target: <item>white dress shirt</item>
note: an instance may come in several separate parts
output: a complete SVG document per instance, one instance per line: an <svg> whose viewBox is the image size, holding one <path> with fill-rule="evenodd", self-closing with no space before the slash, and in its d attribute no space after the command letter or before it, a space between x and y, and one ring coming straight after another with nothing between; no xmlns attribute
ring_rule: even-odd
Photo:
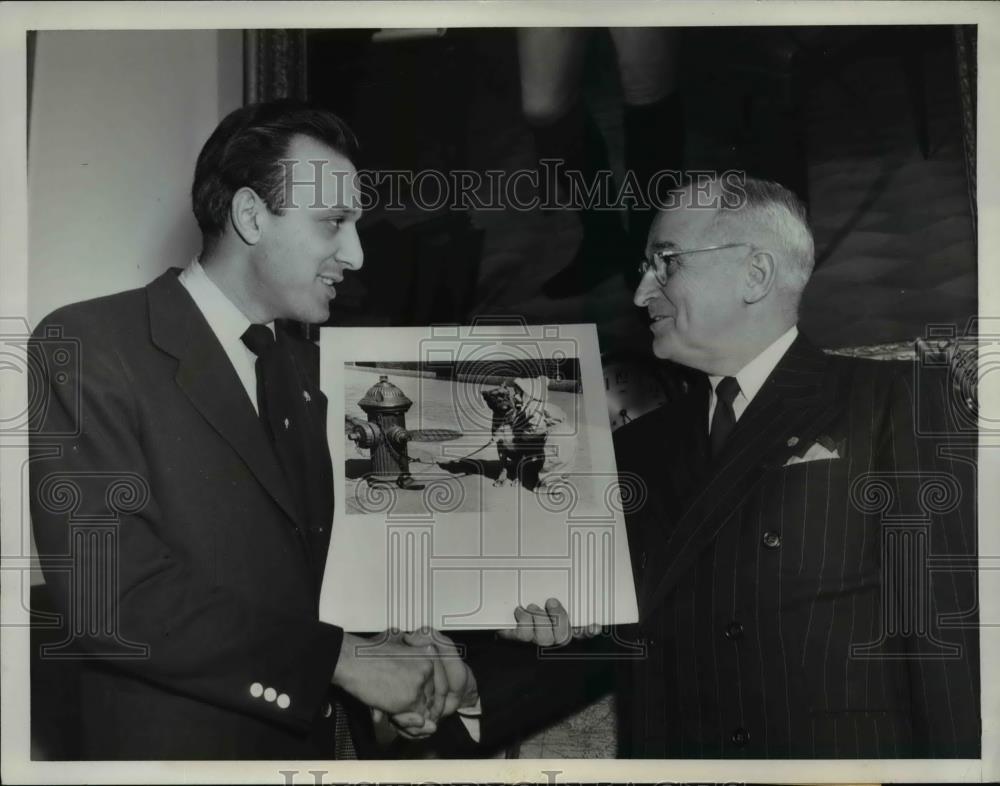
<svg viewBox="0 0 1000 786"><path fill-rule="evenodd" d="M255 369L256 356L242 341L243 334L252 323L209 277L196 257L179 275L179 280L189 293L225 352L238 376L254 408L258 411L256 374ZM273 322L266 326L274 333Z"/></svg>
<svg viewBox="0 0 1000 786"><path fill-rule="evenodd" d="M783 334L739 371L735 376L740 390L733 402L735 420L738 421L765 382L794 341L798 334L797 326L793 326ZM708 413L708 426L711 430L711 424L718 398L716 394L717 385L725 377L710 375L711 392Z"/></svg>

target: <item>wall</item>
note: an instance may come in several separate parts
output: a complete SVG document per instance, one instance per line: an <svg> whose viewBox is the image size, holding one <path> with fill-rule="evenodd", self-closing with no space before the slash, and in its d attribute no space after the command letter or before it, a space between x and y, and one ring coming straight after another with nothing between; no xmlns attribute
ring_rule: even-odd
<svg viewBox="0 0 1000 786"><path fill-rule="evenodd" d="M42 31L37 35L29 147L29 319L33 325L52 309L70 302L144 285L169 266L182 266L199 249L199 234L191 211L189 193L195 160L202 144L223 115L242 104L242 40L240 31L179 30L171 31Z"/></svg>
<svg viewBox="0 0 1000 786"><path fill-rule="evenodd" d="M169 266L182 266L199 249L200 237L191 209L189 193L196 157L205 140L223 116L242 104L242 35L240 31L180 30L176 31L41 31L36 44L29 146L28 208L29 226L28 317L32 326L53 309L71 302L142 286ZM42 575L33 571L32 584L39 583Z"/></svg>

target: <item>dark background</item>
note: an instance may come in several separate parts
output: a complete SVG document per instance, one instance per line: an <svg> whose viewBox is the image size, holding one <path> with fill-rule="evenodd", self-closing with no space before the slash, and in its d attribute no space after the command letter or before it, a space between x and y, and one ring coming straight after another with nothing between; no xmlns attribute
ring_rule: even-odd
<svg viewBox="0 0 1000 786"><path fill-rule="evenodd" d="M953 322L961 330L977 310L975 229L965 146L956 38L974 43L974 28L910 26L856 27L686 28L680 33L680 88L684 96L687 168L740 169L790 185L807 201L817 246L817 271L804 299L801 327L821 347L849 347L910 340L925 333L927 323ZM573 214L542 215L540 211L421 211L411 208L400 213L373 210L362 222L366 267L341 290L333 318L337 324L410 325L517 316L533 323L597 322L603 352L648 353L648 336L621 278L615 277L586 296L553 302L541 294L540 285L570 261L581 233ZM362 168L516 170L534 165L533 140L521 113L514 29L451 29L441 37L373 44L371 30L316 30L307 33L308 93L349 120L363 142ZM600 29L592 31L585 70L585 99L607 142L612 166L622 173L621 99L610 40ZM974 146L974 111L964 128Z"/></svg>

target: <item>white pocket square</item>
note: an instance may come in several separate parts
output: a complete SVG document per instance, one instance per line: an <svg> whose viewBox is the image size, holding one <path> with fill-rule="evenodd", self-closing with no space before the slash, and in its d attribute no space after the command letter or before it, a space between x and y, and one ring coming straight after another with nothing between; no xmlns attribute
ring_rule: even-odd
<svg viewBox="0 0 1000 786"><path fill-rule="evenodd" d="M806 452L800 456L793 455L785 462L784 466L814 461L837 459L841 457L839 451L835 448L832 450L817 442L812 444Z"/></svg>

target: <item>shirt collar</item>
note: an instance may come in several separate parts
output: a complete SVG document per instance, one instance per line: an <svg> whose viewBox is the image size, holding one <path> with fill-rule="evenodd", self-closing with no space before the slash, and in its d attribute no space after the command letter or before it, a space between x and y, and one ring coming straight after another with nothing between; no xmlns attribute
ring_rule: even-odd
<svg viewBox="0 0 1000 786"><path fill-rule="evenodd" d="M239 308L232 302L206 273L196 256L179 277L218 339L224 343L228 341L240 341L247 328L252 324ZM274 334L274 323L270 322L266 325Z"/></svg>
<svg viewBox="0 0 1000 786"><path fill-rule="evenodd" d="M798 335L797 325L793 326L742 368L735 376L739 384L740 392L749 404L795 340ZM713 375L709 377L713 392L723 377Z"/></svg>

